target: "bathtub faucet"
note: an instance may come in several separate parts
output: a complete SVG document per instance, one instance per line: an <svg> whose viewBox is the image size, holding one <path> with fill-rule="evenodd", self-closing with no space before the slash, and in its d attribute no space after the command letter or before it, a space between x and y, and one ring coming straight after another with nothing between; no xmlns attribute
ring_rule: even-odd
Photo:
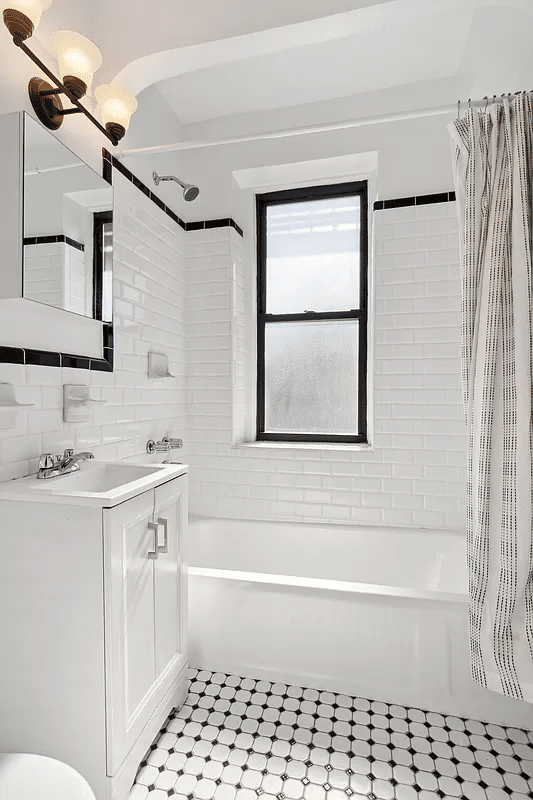
<svg viewBox="0 0 533 800"><path fill-rule="evenodd" d="M174 438L164 437L159 441L157 442L152 439L148 440L146 447L146 452L150 454L157 453L167 453L174 449L180 449L183 445L183 440L179 438Z"/></svg>

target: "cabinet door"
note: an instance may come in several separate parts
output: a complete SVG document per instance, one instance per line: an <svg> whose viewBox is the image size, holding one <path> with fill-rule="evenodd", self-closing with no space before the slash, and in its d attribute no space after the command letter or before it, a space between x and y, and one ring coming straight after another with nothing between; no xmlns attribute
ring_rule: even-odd
<svg viewBox="0 0 533 800"><path fill-rule="evenodd" d="M155 499L154 520L158 528L158 557L155 563L155 652L156 672L160 698L165 694L177 677L187 659L186 637L187 601L187 575L185 553L185 547L187 523L187 480L186 475L155 488Z"/></svg>
<svg viewBox="0 0 533 800"><path fill-rule="evenodd" d="M156 560L149 555L155 551L156 533L153 526L154 494L152 490L110 509L104 509L106 671L107 737L107 762L109 775L113 776L148 721L157 703L157 682L154 631L155 597L154 582L154 567Z"/></svg>

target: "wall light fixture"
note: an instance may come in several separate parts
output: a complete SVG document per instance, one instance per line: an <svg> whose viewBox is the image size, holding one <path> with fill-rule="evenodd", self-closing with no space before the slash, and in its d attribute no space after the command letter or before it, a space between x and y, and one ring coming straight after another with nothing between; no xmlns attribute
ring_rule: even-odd
<svg viewBox="0 0 533 800"><path fill-rule="evenodd" d="M36 76L30 80L28 88L31 103L38 118L48 128L54 130L60 127L66 114L83 113L116 146L123 137L129 125L130 119L137 107L137 101L131 93L116 84L102 85L95 90L105 128L79 101L90 89L94 74L102 64L102 56L94 43L82 35L66 30L57 31L52 37L51 44L52 51L58 62L61 79L60 81L27 46L24 41L31 37L40 20L42 13L50 7L52 0L10 0L9 4L3 5L3 18L15 45L25 52L55 86ZM75 107L64 109L59 94L65 94Z"/></svg>

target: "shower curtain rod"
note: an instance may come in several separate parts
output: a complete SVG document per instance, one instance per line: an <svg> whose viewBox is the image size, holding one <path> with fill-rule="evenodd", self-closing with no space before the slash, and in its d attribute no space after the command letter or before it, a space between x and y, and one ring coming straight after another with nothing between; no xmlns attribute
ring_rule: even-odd
<svg viewBox="0 0 533 800"><path fill-rule="evenodd" d="M138 154L199 149L269 139L273 139L333 131L389 122L406 120L439 115L458 113L460 106L466 105L459 100L457 104L423 109L409 112L398 112L386 115L382 115L335 123L273 131L262 134L253 134L214 141L186 142L180 142L164 145L118 150L117 155L121 157ZM475 101L470 100L466 101L470 107L484 106L491 98L486 97ZM493 95L492 103L512 95L508 94L499 96Z"/></svg>

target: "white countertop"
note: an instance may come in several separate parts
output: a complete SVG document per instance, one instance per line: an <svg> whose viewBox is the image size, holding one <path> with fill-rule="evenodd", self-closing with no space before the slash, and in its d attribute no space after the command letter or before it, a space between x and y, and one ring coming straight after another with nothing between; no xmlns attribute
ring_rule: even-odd
<svg viewBox="0 0 533 800"><path fill-rule="evenodd" d="M97 461L92 459L80 463L80 471L57 477L45 479L39 479L34 475L0 483L0 500L21 502L46 503L79 506L113 507L135 496L143 493L186 473L189 469L187 464L162 464L158 463L144 464L150 472L136 477L131 463ZM109 474L116 478L120 473L122 464L125 468L126 482L98 491L83 490L79 487L86 481L88 486L96 481L90 481L98 469L105 479ZM110 480L110 484L120 483L120 479ZM142 473L141 465L138 471Z"/></svg>

